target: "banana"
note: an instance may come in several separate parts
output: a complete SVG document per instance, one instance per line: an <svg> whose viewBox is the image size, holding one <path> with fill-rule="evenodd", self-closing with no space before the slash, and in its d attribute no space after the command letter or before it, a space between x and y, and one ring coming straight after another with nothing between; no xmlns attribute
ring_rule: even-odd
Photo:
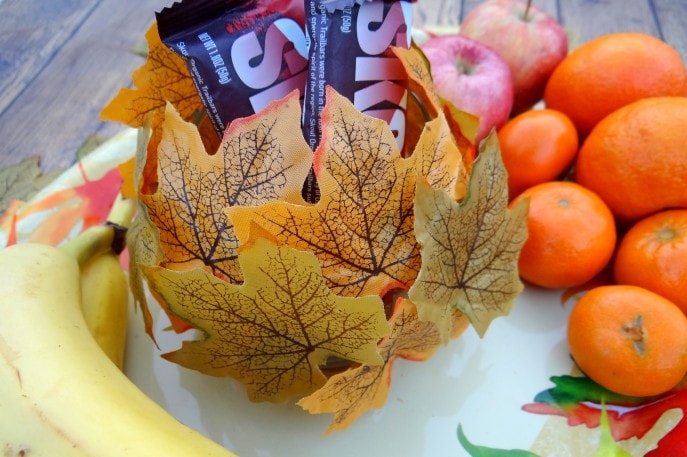
<svg viewBox="0 0 687 457"><path fill-rule="evenodd" d="M177 457L209 456L236 457L233 453L178 421L134 385L105 354L92 336L81 312L81 296L79 258L82 264L102 250L91 247L103 243L97 238L87 249L74 243L67 249L31 243L17 244L0 251L0 386L0 451L5 455L55 456L66 457L78 456L119 457L154 456Z"/></svg>
<svg viewBox="0 0 687 457"><path fill-rule="evenodd" d="M81 266L81 297L82 311L87 324L96 341L108 356L120 369L124 369L124 361L128 320L129 292L128 279L119 261L119 255L125 244L125 237L136 208L136 200L123 198L120 193L114 201L106 225L110 227L113 237L103 236L103 240L111 242L104 253L96 255Z"/></svg>
<svg viewBox="0 0 687 457"><path fill-rule="evenodd" d="M88 327L93 337L106 354L119 368L123 370L127 334L129 297L128 280L126 275L120 264L119 257L114 251L110 250L85 263L80 269L81 295L81 309Z"/></svg>

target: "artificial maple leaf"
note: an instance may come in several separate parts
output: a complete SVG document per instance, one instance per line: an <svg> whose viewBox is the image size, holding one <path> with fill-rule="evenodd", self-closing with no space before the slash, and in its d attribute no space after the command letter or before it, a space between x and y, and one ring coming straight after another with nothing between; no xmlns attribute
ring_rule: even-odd
<svg viewBox="0 0 687 457"><path fill-rule="evenodd" d="M312 151L300 134L292 134L300 131L300 107L296 91L283 99L272 103L259 114L236 120L227 129L217 152L211 155L206 152L195 126L183 120L169 104L162 129L163 133L158 152L158 186L153 194L140 193L139 198L146 206L150 219L159 230L161 245L170 268L193 268L199 261L214 273L232 282L240 282L242 277L237 260L238 242L223 209L236 205L258 205L275 199L290 200L300 197L301 189L312 163Z"/></svg>
<svg viewBox="0 0 687 457"><path fill-rule="evenodd" d="M239 239L244 242L248 241L250 224L254 222L262 226L283 244L315 253L319 259L329 286L339 294L352 296L384 293L392 287L407 288L415 278L420 266L419 248L413 234L413 202L416 176L421 173L424 161L422 148L407 159L401 157L391 130L385 122L363 114L356 110L351 102L330 88L327 93L327 103L322 113L322 138L314 157L314 165L321 194L319 201L313 205L280 201L252 208L232 207L227 210ZM442 171L455 170L454 166L438 167L433 177L435 181L451 185L456 178L438 176ZM426 160L436 163L441 162L437 155L450 149L444 148ZM440 128L426 130L428 136L440 134Z"/></svg>
<svg viewBox="0 0 687 457"><path fill-rule="evenodd" d="M118 166L118 168L123 179L121 193L124 198L137 198L137 188L135 184L134 176L136 167L136 158L132 156L132 158L124 162Z"/></svg>
<svg viewBox="0 0 687 457"><path fill-rule="evenodd" d="M203 108L202 102L197 92L185 61L173 52L160 40L156 23L149 28L145 36L148 44L148 51L145 63L132 74L132 81L135 88L122 88L118 93L101 112L101 119L120 122L135 128L142 127L152 118L151 128L155 128L163 122L167 103L172 103L184 119L189 119Z"/></svg>
<svg viewBox="0 0 687 457"><path fill-rule="evenodd" d="M462 154L465 167L470 173L475 156L475 147L474 143L479 122L479 117L457 109L452 103L438 95L433 84L428 60L416 45L408 49L401 47L391 47L394 53L402 64L408 76L408 88L410 94L407 112L407 138L415 138L419 135L418 128L431 119L435 118L439 113L443 111L453 134L456 143Z"/></svg>
<svg viewBox="0 0 687 457"><path fill-rule="evenodd" d="M686 455L687 443L684 438L687 431L687 420L682 412L687 410L687 390L685 382L670 391L660 395L648 397L633 397L618 394L602 387L586 376L577 376L566 375L550 377L555 386L537 394L533 402L522 407L524 411L537 414L554 415L564 417L569 426L576 427L583 424L588 428L609 427L613 441L621 442L629 448L639 445L639 440L646 440L651 443L658 438L658 446L649 444L651 451L641 454L650 457L677 455ZM671 411L681 411L676 422L670 421L661 424L661 419ZM603 405L614 407L608 408L607 425L602 425Z"/></svg>
<svg viewBox="0 0 687 457"><path fill-rule="evenodd" d="M284 246L280 247L264 238L240 254L241 267L246 279L242 285L230 284L200 269L178 272L156 267L147 269L147 278L168 304L171 310L204 332L205 339L184 342L181 348L163 356L177 364L215 376L230 376L240 380L246 387L252 401L284 401L296 395L311 392L325 383L325 377L320 368L331 356L372 365L382 363L376 343L390 331L380 297L343 297L335 295L327 288L316 258L313 254Z"/></svg>
<svg viewBox="0 0 687 457"><path fill-rule="evenodd" d="M523 286L518 275L517 263L520 250L526 238L526 202L508 210L507 174L501 160L497 137L492 133L480 146L480 152L471 174L467 196L462 203L455 203L446 192L418 181L415 208L415 232L422 249L422 267L416 281L409 291L409 298L417 304L420 317L436 323L445 340L451 331L451 320L446 317L454 307L464 312L480 336L484 335L489 324L496 317L507 314Z"/></svg>
<svg viewBox="0 0 687 457"><path fill-rule="evenodd" d="M26 201L31 197L39 190L48 184L56 176L55 172L46 175L42 174L40 167L40 158L36 156L24 160L16 164L0 170L0 213L4 213L10 206L13 201Z"/></svg>
<svg viewBox="0 0 687 457"><path fill-rule="evenodd" d="M147 265L156 265L162 262L164 258L159 239L159 230L153 225L148 216L146 207L139 204L138 213L128 230L127 241L129 256L129 283L134 301L141 311L145 331L155 343L155 336L153 330L153 317L151 313L144 283L143 267Z"/></svg>
<svg viewBox="0 0 687 457"><path fill-rule="evenodd" d="M415 304L406 299L399 299L389 321L392 327L391 334L379 344L379 351L384 361L382 366L361 365L332 376L323 387L298 402L300 406L312 414L327 413L334 413L332 422L325 433L343 430L369 410L382 407L387 398L391 381L391 372L394 361L399 358L415 361L424 361L431 357L442 344L437 327L431 322L418 320ZM452 314L453 324L453 337L459 336L468 324L468 320L456 309Z"/></svg>
<svg viewBox="0 0 687 457"><path fill-rule="evenodd" d="M422 133L417 142L414 153L418 155L418 172L433 188L446 190L454 200L461 200L465 197L469 176L463 161L461 151L453 140L449 126L443 113L439 113L435 119L426 123Z"/></svg>
<svg viewBox="0 0 687 457"><path fill-rule="evenodd" d="M198 117L198 113L203 112L203 105L189 72L186 62L167 47L160 39L157 28L157 24L153 23L145 35L148 49L145 63L131 74L134 88L122 88L101 112L101 118L105 120L119 122L135 128L149 126L152 132L149 144L150 155L154 159L162 132L160 128L164 120L167 103L171 103L186 121ZM154 172L154 160L152 160L153 168L146 173L146 185L154 186L156 179ZM217 135L213 134L207 139L216 139Z"/></svg>
<svg viewBox="0 0 687 457"><path fill-rule="evenodd" d="M436 117L441 110L442 101L434 88L428 60L417 46L412 46L411 48L395 47L390 48L402 64L408 76L408 87L414 98L421 116L417 118L413 117L410 123L422 125L425 122Z"/></svg>

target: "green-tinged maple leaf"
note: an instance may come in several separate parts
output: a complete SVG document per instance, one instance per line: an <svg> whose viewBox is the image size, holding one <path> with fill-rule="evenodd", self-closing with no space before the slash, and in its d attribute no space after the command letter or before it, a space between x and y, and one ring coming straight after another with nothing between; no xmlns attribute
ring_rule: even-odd
<svg viewBox="0 0 687 457"><path fill-rule="evenodd" d="M164 261L164 253L161 248L158 228L154 225L148 216L147 208L139 201L137 214L128 230L127 239L127 246L129 254L129 283L134 301L141 311L146 333L155 341L153 330L153 319L146 294L145 281L143 270L143 266L156 265ZM141 181L147 155L147 146L151 131L145 126L138 130L137 148L130 176L124 176L124 182L133 181L132 188L137 189Z"/></svg>
<svg viewBox="0 0 687 457"><path fill-rule="evenodd" d="M333 420L325 433L343 430L369 410L382 407L388 395L391 379L391 372L394 361L399 358L422 362L432 356L442 343L437 327L431 322L418 320L415 304L406 299L400 299L389 321L392 327L391 334L380 343L379 351L384 361L384 365L360 365L330 377L325 385L312 394L300 400L297 404L312 414L333 413ZM458 311L454 309L452 317L454 321L452 337L458 337L467 326L468 320Z"/></svg>
<svg viewBox="0 0 687 457"><path fill-rule="evenodd" d="M508 209L507 177L501 158L496 136L492 133L481 145L479 155L471 174L467 196L462 203L455 203L444 190L434 188L418 180L415 208L415 233L422 248L422 267L416 281L409 291L409 297L417 304L420 319L436 322L445 341L451 330L451 320L446 317L454 307L464 312L481 337L493 319L509 312L513 302L523 288L518 275L517 262L520 250L526 238L526 204Z"/></svg>
<svg viewBox="0 0 687 457"><path fill-rule="evenodd" d="M243 278L237 262L238 242L224 209L236 205L258 205L275 199L288 200L299 198L303 183L312 164L312 152L301 135L292 132L300 132L300 108L297 91L287 97L271 104L260 114L234 121L228 128L216 153L211 155L206 152L195 126L181 119L174 109L168 104L158 155L157 173L159 180L155 193L149 194L141 193L139 197L146 207L151 221L159 229L161 246L169 267L176 269L191 268L202 264L215 274L233 282L240 282Z"/></svg>
<svg viewBox="0 0 687 457"><path fill-rule="evenodd" d="M10 205L13 200L27 200L51 181L60 171L46 175L43 175L39 165L40 159L38 156L26 159L14 165L8 167L0 171L0 214L4 213Z"/></svg>
<svg viewBox="0 0 687 457"><path fill-rule="evenodd" d="M313 254L279 246L266 239L262 239L240 253L239 260L246 279L242 285L230 284L200 269L177 272L154 266L146 270L148 280L168 304L172 311L204 332L205 339L184 342L181 348L163 356L177 364L215 376L229 376L238 379L246 386L250 398L255 401L283 401L300 394L309 393L324 384L325 377L320 368L331 356L367 364L378 364L382 362L376 343L389 332L381 299L375 296L361 297L343 297L335 295L326 285L316 258Z"/></svg>
<svg viewBox="0 0 687 457"><path fill-rule="evenodd" d="M442 161L439 155L455 158L447 152L452 149L441 140L442 129L435 125L422 133L437 138L421 140L426 147L416 150L408 160L401 157L391 131L385 122L362 114L344 97L329 88L326 106L322 113L322 139L314 157L315 169L321 194L320 200L313 205L280 201L254 208L234 207L227 209L239 240L248 241L250 224L257 223L275 236L279 243L312 252L319 258L329 287L343 295L352 296L383 293L393 287L409 287L420 268L419 249L413 231L413 204L416 176L421 173L425 160L436 165ZM439 175L456 171L460 165L454 162L451 166L437 167L432 171L432 180L452 188L456 181L456 177ZM440 149L430 151L434 154L425 159L422 152L431 145L441 145Z"/></svg>

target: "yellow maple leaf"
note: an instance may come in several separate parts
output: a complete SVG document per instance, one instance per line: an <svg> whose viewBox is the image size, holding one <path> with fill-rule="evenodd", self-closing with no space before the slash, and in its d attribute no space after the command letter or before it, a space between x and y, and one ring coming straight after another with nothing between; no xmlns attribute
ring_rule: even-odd
<svg viewBox="0 0 687 457"><path fill-rule="evenodd" d="M455 203L445 191L432 188L429 184L418 181L415 208L415 232L422 249L422 267L416 281L408 292L409 298L417 305L420 318L436 323L445 341L451 331L451 319L447 318L454 307L464 312L481 337L495 317L507 314L523 287L518 275L517 262L520 250L526 238L526 204L519 204L508 210L507 174L501 160L497 137L493 132L480 146L480 151L471 174L467 196L462 203Z"/></svg>
<svg viewBox="0 0 687 457"><path fill-rule="evenodd" d="M274 244L265 238L240 253L240 264L247 280L241 285L230 284L200 269L185 271L173 271L157 267L146 268L148 280L168 304L172 311L204 332L205 338L194 341L185 341L180 349L164 355L166 359L213 376L228 376L239 379L246 387L252 401L283 401L300 394L310 393L325 383L325 377L320 368L330 356L372 365L382 363L376 344L389 332L381 299L377 297L343 297L335 295L326 286L317 260L313 254Z"/></svg>
<svg viewBox="0 0 687 457"><path fill-rule="evenodd" d="M127 235L127 245L129 252L129 283L135 303L141 311L145 330L154 342L156 340L153 331L154 320L149 305L144 282L142 267L148 265L156 265L162 262L164 258L159 239L159 230L151 222L144 206L139 205L138 213L132 222Z"/></svg>
<svg viewBox="0 0 687 457"><path fill-rule="evenodd" d="M270 105L261 114L237 120L229 126L217 151L213 155L206 153L195 125L184 121L168 104L158 155L157 173L159 180L155 193L149 194L141 193L139 198L146 207L151 221L159 229L161 245L168 263L185 264L192 268L199 261L213 272L233 282L240 282L242 278L237 262L238 242L223 209L236 205L256 205L275 199L290 200L300 196L302 185L311 167L312 152L301 135L290 134L295 129L300 129L300 108L297 91L291 95Z"/></svg>
<svg viewBox="0 0 687 457"><path fill-rule="evenodd" d="M443 344L437 328L432 322L418 320L415 304L406 299L399 299L393 314L389 320L392 329L391 334L379 344L379 351L384 361L383 365L359 365L329 378L326 384L315 392L299 400L298 405L312 414L333 413L333 420L325 433L343 430L369 410L382 407L386 401L390 387L392 367L395 360L399 358L415 361L425 361ZM452 338L457 338L468 325L467 318L455 309L452 313Z"/></svg>
<svg viewBox="0 0 687 457"><path fill-rule="evenodd" d="M440 112L436 118L426 123L415 147L413 154L417 156L417 171L433 188L444 189L455 200L461 200L465 197L469 175L463 160L461 151L453 139L451 130L444 114Z"/></svg>
<svg viewBox="0 0 687 457"><path fill-rule="evenodd" d="M314 165L321 194L320 200L315 205L277 201L257 207L233 207L226 210L241 242L248 242L250 223L257 223L271 233L280 243L315 253L319 258L329 287L341 294L353 296L372 294L382 295L393 287L408 288L415 279L420 267L419 249L413 231L413 204L416 176L426 171L437 185L455 187L462 165L458 151L447 140L446 132L437 124L431 124L425 129L418 149L407 160L401 157L392 133L386 123L357 111L351 102L330 88L322 115L322 139L314 157Z"/></svg>

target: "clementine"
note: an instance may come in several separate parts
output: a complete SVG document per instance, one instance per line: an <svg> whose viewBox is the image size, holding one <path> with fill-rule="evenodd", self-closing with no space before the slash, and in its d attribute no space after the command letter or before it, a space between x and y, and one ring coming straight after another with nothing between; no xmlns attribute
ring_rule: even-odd
<svg viewBox="0 0 687 457"><path fill-rule="evenodd" d="M545 89L544 99L547 107L561 111L568 115L576 126L581 137L585 137L600 120L617 109L642 98L658 96L687 96L687 71L679 53L672 47L658 38L642 33L610 33L584 43L569 54L554 70Z"/></svg>
<svg viewBox="0 0 687 457"><path fill-rule="evenodd" d="M604 200L616 217L623 225L660 210L675 207L687 207L687 147L687 97L656 97L639 100L619 109L600 121L583 143L578 154L575 169L575 181L594 191Z"/></svg>
<svg viewBox="0 0 687 457"><path fill-rule="evenodd" d="M675 387L687 373L687 318L676 305L661 296L641 287L626 285L608 285L594 288L586 292L573 307L568 321L567 338L571 355L580 369L588 376L603 387L620 394L634 396L649 396L661 394Z"/></svg>
<svg viewBox="0 0 687 457"><path fill-rule="evenodd" d="M509 195L511 199L529 187L562 177L571 166L575 159L578 148L578 137L574 124L564 113L550 109L532 109L524 112L512 118L497 132L504 164L508 174Z"/></svg>
<svg viewBox="0 0 687 457"><path fill-rule="evenodd" d="M529 200L529 210L527 219L528 237L522 248L518 264L520 276L527 281L538 286L550 288L560 288L571 287L585 283L601 272L608 263L614 251L617 238L613 215L602 200L591 191L575 183L566 181L553 181L536 185L526 190L513 200L512 205L523 198Z"/></svg>
<svg viewBox="0 0 687 457"><path fill-rule="evenodd" d="M624 234L617 249L613 270L616 283L641 286L663 296L673 302L687 314L687 208L660 212L639 221Z"/></svg>

